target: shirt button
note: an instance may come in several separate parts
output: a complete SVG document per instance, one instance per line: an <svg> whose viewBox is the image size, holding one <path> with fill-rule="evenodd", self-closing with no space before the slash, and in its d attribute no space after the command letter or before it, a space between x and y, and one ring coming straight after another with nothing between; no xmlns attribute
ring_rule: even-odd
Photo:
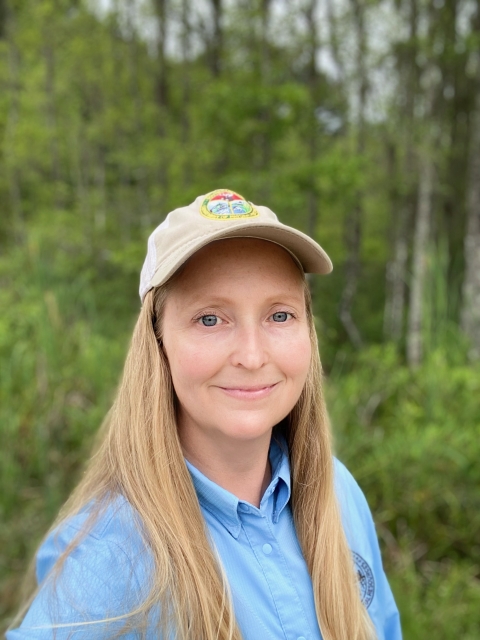
<svg viewBox="0 0 480 640"><path fill-rule="evenodd" d="M272 551L272 547L270 544L266 543L267 544L264 544L262 548L264 553L267 555L269 555Z"/></svg>
<svg viewBox="0 0 480 640"><path fill-rule="evenodd" d="M243 512L245 513L249 513L250 512L250 508L246 505L241 503L238 505L238 509Z"/></svg>
<svg viewBox="0 0 480 640"><path fill-rule="evenodd" d="M298 640L305 640L307 639L303 636L301 636L296 639Z"/></svg>

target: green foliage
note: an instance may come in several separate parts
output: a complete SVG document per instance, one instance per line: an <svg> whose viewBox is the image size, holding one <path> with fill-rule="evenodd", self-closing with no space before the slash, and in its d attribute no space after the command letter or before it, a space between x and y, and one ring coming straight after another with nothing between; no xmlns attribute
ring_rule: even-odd
<svg viewBox="0 0 480 640"><path fill-rule="evenodd" d="M393 349L367 349L358 359L351 374L344 374L335 380L330 402L334 424L337 428L338 447L366 492L380 524L385 525L398 537L415 532L415 540L432 561L440 561L446 557L469 558L480 564L480 546L476 537L480 526L480 470L476 462L480 453L480 408L477 394L480 390L480 368L453 365L449 363L444 350L433 352L423 368L413 373L401 364Z"/></svg>
<svg viewBox="0 0 480 640"><path fill-rule="evenodd" d="M389 573L391 585L398 605L402 614L402 628L404 636L407 640L423 640L427 637L446 638L454 636L467 640L477 640L480 629L479 611L480 605L480 583L478 579L478 570L467 563L432 563L423 567L419 572L407 557L406 562L398 564L397 568Z"/></svg>
<svg viewBox="0 0 480 640"><path fill-rule="evenodd" d="M478 464L480 453L480 407L478 400L480 389L480 368L458 363L458 346L445 344L431 354L419 370L412 372L405 367L393 346L369 348L353 360L339 357L327 383L329 403L339 457L346 463L365 492L375 516L379 535L384 547L384 557L404 619L405 638L422 638L434 629L436 638L447 638L455 629L462 637L477 638L480 628L478 568L480 564L480 546L478 536L480 528L480 470Z"/></svg>
<svg viewBox="0 0 480 640"><path fill-rule="evenodd" d="M130 331L133 306L124 300L124 286L132 278L117 267L117 286L92 288L92 280L99 275L88 264L72 236L64 252L56 251L57 261L50 262L51 236L60 237L58 228L53 235L51 227L44 235L33 225L23 247L12 247L0 261L0 388L0 419L2 442L0 453L0 481L2 488L0 504L0 616L11 610L17 600L20 578L38 542L77 480L80 468L87 458L93 437L109 407L121 367ZM110 304L104 300L105 295L113 297Z"/></svg>

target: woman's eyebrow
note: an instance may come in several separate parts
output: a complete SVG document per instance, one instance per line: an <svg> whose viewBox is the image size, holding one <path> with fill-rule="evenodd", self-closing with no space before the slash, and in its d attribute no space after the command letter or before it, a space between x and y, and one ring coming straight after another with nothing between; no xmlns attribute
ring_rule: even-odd
<svg viewBox="0 0 480 640"><path fill-rule="evenodd" d="M186 306L190 307L195 306L211 306L234 305L238 302L238 298L216 295L218 294L208 295L199 294L197 295L193 294L188 302ZM303 292L298 294L293 294L289 292L280 292L266 298L263 302L265 305L284 304L294 304L296 305L304 303L304 297Z"/></svg>

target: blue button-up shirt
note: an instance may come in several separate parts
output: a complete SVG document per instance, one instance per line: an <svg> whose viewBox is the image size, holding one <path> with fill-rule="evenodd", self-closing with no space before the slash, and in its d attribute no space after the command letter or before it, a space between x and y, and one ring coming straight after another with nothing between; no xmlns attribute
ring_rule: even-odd
<svg viewBox="0 0 480 640"><path fill-rule="evenodd" d="M207 478L191 464L187 462L212 542L228 579L236 618L244 640L321 640L321 635L316 616L311 580L297 538L290 507L290 473L288 456L277 443L272 443L270 451L272 478L258 508L239 499ZM73 635L70 623L96 620L124 613L125 601L132 607L139 604L145 595L149 563L149 558L135 524L132 509L124 499L118 499L106 512L67 560L57 590L54 606L49 602L50 588L47 580L31 606L20 628L7 633L7 640L50 640L53 635L50 625L55 614L55 622L69 626L56 628L56 637L60 640L72 637L77 640L111 635L112 626L101 635L101 625L75 627ZM336 461L336 489L345 530L357 570L362 598L375 625L378 640L401 640L398 612L382 567L378 544L371 515L362 492L345 467ZM42 585L59 555L86 520L87 513L80 513L63 526L55 538L51 534L40 548L37 558L37 578ZM150 638L158 637L152 624ZM133 640L134 633L122 636Z"/></svg>

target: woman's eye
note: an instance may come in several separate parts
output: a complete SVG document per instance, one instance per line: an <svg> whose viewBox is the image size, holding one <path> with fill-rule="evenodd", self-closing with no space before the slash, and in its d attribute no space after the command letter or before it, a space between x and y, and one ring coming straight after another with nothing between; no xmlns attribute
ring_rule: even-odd
<svg viewBox="0 0 480 640"><path fill-rule="evenodd" d="M286 322L289 318L293 315L287 312L277 312L272 315L273 322Z"/></svg>
<svg viewBox="0 0 480 640"><path fill-rule="evenodd" d="M217 325L221 322L220 318L217 316L212 314L208 314L200 317L199 322L203 325L208 327Z"/></svg>

